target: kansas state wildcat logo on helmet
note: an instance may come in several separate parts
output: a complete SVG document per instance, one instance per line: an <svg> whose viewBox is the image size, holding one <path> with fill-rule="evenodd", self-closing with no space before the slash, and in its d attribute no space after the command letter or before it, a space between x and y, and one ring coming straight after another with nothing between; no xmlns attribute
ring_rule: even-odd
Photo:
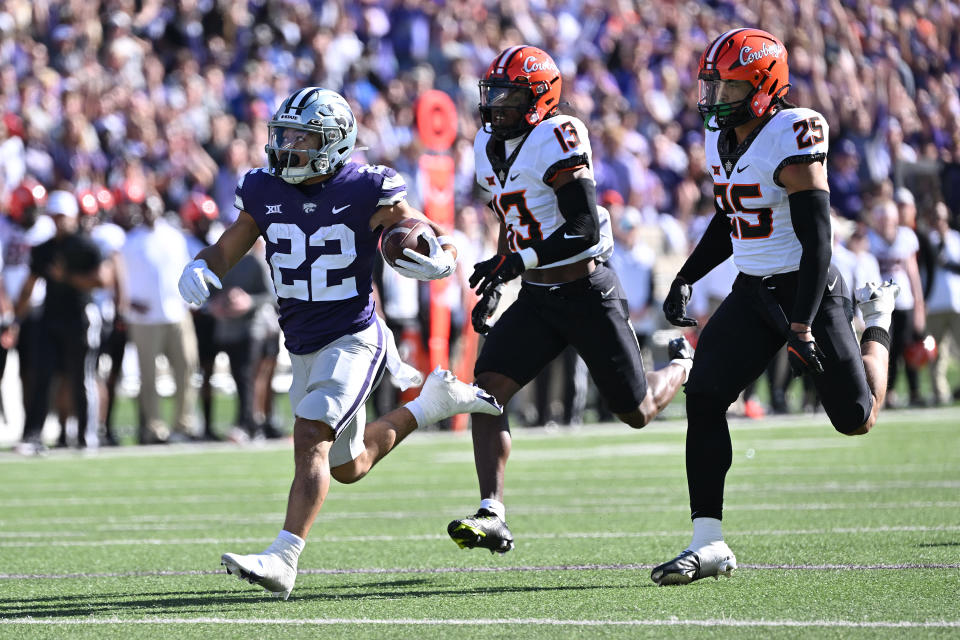
<svg viewBox="0 0 960 640"><path fill-rule="evenodd" d="M285 99L268 124L270 133L269 141L265 148L268 159L270 173L292 184L298 184L310 178L334 173L343 166L355 147L357 135L357 125L353 112L344 98L335 92L317 87L308 87L295 92Z"/></svg>

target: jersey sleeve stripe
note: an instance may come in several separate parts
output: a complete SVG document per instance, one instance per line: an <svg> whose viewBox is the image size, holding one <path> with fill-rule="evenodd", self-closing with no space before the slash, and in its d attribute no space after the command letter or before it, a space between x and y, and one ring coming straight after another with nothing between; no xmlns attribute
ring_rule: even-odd
<svg viewBox="0 0 960 640"><path fill-rule="evenodd" d="M386 177L385 176L381 187L383 191L388 191L394 189L405 187L405 182L402 176L398 174Z"/></svg>
<svg viewBox="0 0 960 640"><path fill-rule="evenodd" d="M811 164L817 162L825 162L826 158L825 152L789 156L781 161L774 171L773 176L773 180L776 185L782 188L785 186L779 180L779 176L782 169L789 165L796 164Z"/></svg>
<svg viewBox="0 0 960 640"><path fill-rule="evenodd" d="M378 207L383 206L390 206L394 205L398 203L406 198L407 194L406 189L383 197L378 201Z"/></svg>
<svg viewBox="0 0 960 640"><path fill-rule="evenodd" d="M240 211L244 211L245 209L243 201L239 194L235 195L234 207Z"/></svg>
<svg viewBox="0 0 960 640"><path fill-rule="evenodd" d="M544 174L542 179L544 183L550 184L561 172L572 171L580 168L589 166L589 160L586 154L577 154L579 155L569 156L558 161L548 167Z"/></svg>

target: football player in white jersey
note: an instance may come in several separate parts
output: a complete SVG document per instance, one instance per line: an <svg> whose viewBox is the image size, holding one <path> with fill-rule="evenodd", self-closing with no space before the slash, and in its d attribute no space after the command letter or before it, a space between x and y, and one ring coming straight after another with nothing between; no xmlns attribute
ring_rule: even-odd
<svg viewBox="0 0 960 640"><path fill-rule="evenodd" d="M626 297L614 272L602 263L614 250L608 213L597 205L589 137L585 125L577 118L558 113L562 77L550 56L538 48L524 45L509 48L497 56L480 82L480 113L483 126L475 139L476 177L501 225L497 256L476 264L469 282L481 297L471 315L475 330L488 334L475 367L476 383L504 404L570 344L585 361L602 396L619 419L636 429L645 426L670 402L685 380L692 362L692 347L681 337L670 344L671 363L659 370L645 374L638 343L629 318ZM501 554L513 548L513 537L505 522L504 469L512 446L507 416L474 415L471 423L481 502L477 514L450 522L447 533L462 548L482 547ZM496 309L502 284L523 274L520 295L491 329L485 323Z"/></svg>
<svg viewBox="0 0 960 640"><path fill-rule="evenodd" d="M694 533L690 545L675 559L655 567L650 577L659 585L684 584L708 576L729 575L736 566L735 556L723 540L721 525L724 478L733 458L725 411L741 391L760 375L785 342L794 371L812 376L825 411L836 429L846 435L866 434L875 423L886 393L890 320L898 287L891 283L869 283L855 293L867 328L858 343L851 324L853 309L847 285L830 262L832 243L826 163L829 128L820 113L784 102L789 85L787 51L778 38L758 29L742 28L728 31L712 42L701 57L699 110L705 121L706 164L714 180L716 215L674 281L663 306L667 319L676 326L697 325L685 312L692 285L732 254L739 273L730 293L705 326L698 341L696 359L685 390L688 421L686 463Z"/></svg>

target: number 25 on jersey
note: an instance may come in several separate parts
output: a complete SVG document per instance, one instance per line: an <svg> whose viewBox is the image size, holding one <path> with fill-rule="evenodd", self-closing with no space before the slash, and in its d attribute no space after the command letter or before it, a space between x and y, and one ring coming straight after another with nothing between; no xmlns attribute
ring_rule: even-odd
<svg viewBox="0 0 960 640"><path fill-rule="evenodd" d="M746 240L767 238L771 235L773 214L772 209L767 207L754 209L743 205L743 200L762 197L759 184L736 184L714 183L715 202L719 211L730 218L731 230L731 236L736 239Z"/></svg>

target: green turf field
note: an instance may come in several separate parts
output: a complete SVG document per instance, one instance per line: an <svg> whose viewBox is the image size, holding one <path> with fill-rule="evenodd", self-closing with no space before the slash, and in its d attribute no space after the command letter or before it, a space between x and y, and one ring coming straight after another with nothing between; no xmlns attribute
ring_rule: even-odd
<svg viewBox="0 0 960 640"><path fill-rule="evenodd" d="M445 535L446 523L477 508L469 434L416 433L358 485L334 485L301 559L298 585L287 603L267 597L262 590L219 572L220 553L260 551L277 534L293 469L289 442L244 449L226 445L123 448L89 456L64 451L31 460L0 453L0 638L385 638L623 637L878 638L960 637L960 408L887 412L870 435L851 439L835 433L822 415L733 422L734 464L727 480L726 537L741 566L731 579L700 581L684 587L657 588L649 579L650 567L680 552L690 539L683 457L684 420L661 420L640 432L613 425L586 426L572 431L517 430L508 477L508 519L518 546L505 556L458 549Z"/></svg>

